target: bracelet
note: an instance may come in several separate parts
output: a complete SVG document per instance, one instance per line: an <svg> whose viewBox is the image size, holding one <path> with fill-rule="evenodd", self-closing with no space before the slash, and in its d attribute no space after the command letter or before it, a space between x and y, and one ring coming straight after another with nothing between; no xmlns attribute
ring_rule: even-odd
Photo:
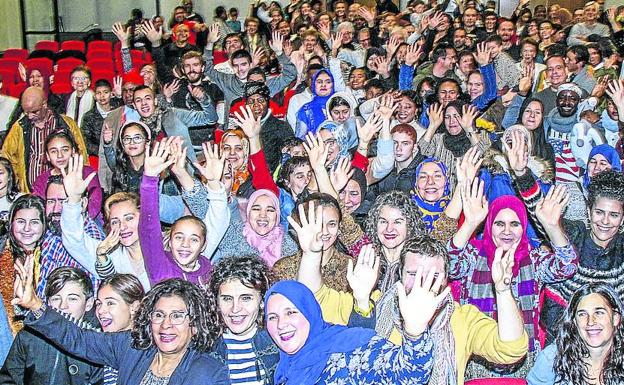
<svg viewBox="0 0 624 385"><path fill-rule="evenodd" d="M47 305L44 303L43 302L42 306L37 309L33 310L31 310L31 312L35 319L40 319L43 315L46 309L47 309Z"/></svg>

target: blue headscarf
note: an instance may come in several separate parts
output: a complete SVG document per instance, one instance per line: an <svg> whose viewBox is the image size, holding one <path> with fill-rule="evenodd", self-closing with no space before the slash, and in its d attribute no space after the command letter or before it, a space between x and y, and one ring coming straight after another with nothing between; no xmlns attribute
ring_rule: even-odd
<svg viewBox="0 0 624 385"><path fill-rule="evenodd" d="M423 165L430 163L435 163L440 169L446 180L443 195L438 201L433 203L427 202L421 197L419 196L419 192L417 186L414 186L412 197L416 203L422 215L422 218L428 231L431 232L434 228L435 221L438 219L450 201L450 186L446 166L441 162L434 158L427 158L421 162L415 170L416 184Z"/></svg>
<svg viewBox="0 0 624 385"><path fill-rule="evenodd" d="M274 384L285 384L312 385L317 382L326 366L330 355L334 353L347 353L367 344L375 334L374 329L354 328L349 328L328 323L323 320L321 309L312 292L304 285L296 281L288 280L277 282L266 292L264 305L265 313L265 321L270 297L275 294L281 294L293 303L310 324L309 334L303 347L292 356L280 350L280 359L274 377Z"/></svg>
<svg viewBox="0 0 624 385"><path fill-rule="evenodd" d="M603 155L610 164L612 169L616 171L621 172L622 170L620 157L616 150L611 146L607 144L602 144L592 148L592 149L587 160L587 164L588 166L590 161L595 155L599 154ZM590 184L590 179L588 170L586 170L583 179L583 185L586 190Z"/></svg>
<svg viewBox="0 0 624 385"><path fill-rule="evenodd" d="M303 105L297 114L297 120L306 125L307 129L306 133L300 133L299 131L297 136L303 139L307 132L311 132L316 134L319 125L327 119L326 110L326 103L330 97L335 93L334 83L334 79L329 69L324 68L317 71L314 75L311 84L311 90L313 97L311 101ZM315 86L317 77L323 73L328 75L332 81L332 86L330 94L326 96L320 96L316 94L316 88Z"/></svg>

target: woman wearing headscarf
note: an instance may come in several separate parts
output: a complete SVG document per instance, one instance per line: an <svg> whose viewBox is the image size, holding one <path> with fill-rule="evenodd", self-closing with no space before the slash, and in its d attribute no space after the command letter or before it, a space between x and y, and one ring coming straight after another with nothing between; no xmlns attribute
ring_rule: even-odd
<svg viewBox="0 0 624 385"><path fill-rule="evenodd" d="M302 106L297 115L297 123L295 129L295 136L303 140L308 132L316 133L319 125L327 119L329 115L326 106L330 96L334 94L334 79L329 69L322 68L315 73L311 81L312 100Z"/></svg>
<svg viewBox="0 0 624 385"><path fill-rule="evenodd" d="M231 193L234 197L242 185L249 179L251 174L248 169L248 164L250 152L249 147L249 141L243 130L239 129L228 130L223 134L219 143L220 147L220 153L225 154L227 163L226 166L231 172L232 181L231 186Z"/></svg>
<svg viewBox="0 0 624 385"><path fill-rule="evenodd" d="M582 180L583 190L586 196L587 195L589 186L593 177L599 173L611 169L620 172L622 171L622 166L620 156L614 148L608 144L602 144L592 148L587 161L587 169Z"/></svg>
<svg viewBox="0 0 624 385"><path fill-rule="evenodd" d="M461 281L460 304L474 304L484 313L496 319L497 310L496 301L496 291L492 281L492 265L497 247L513 253L513 275L511 289L518 301L525 327L529 337L529 354L521 367L489 368L474 364L467 371L469 378L482 377L489 377L498 372L524 377L531 366L540 347L538 335L539 294L542 287L546 284L568 279L576 273L578 258L573 246L569 241L560 224L560 217L569 199L563 187L557 187L550 190L546 197L538 203L536 213L538 218L550 240L551 249L541 248L532 248L526 232L528 221L527 212L523 202L518 197L505 195L495 199L489 206L483 194L483 183L476 178L472 184L466 183L460 186L465 220L448 245L451 258L449 278ZM480 238L471 236L485 218L484 232Z"/></svg>
<svg viewBox="0 0 624 385"><path fill-rule="evenodd" d="M450 101L445 108L438 104L432 105L428 112L430 122L425 135L418 141L418 147L423 155L436 158L446 166L451 190L455 188L457 181L454 167L456 160L464 156L471 147L477 146L482 154L491 145L486 131L477 131L474 126L478 111L476 107L465 104L459 101ZM444 124L444 129L438 132L438 128Z"/></svg>
<svg viewBox="0 0 624 385"><path fill-rule="evenodd" d="M304 285L295 281L281 281L271 287L265 297L265 315L267 330L280 350L280 360L275 373L275 383L305 385L343 383L355 383L363 385L389 383L428 384L432 366L432 344L427 330L429 321L448 290L435 294L439 279L432 285L434 276L430 273L424 284L419 284L423 274L420 269L409 297L403 290L399 300L405 328L405 344L398 346L374 334L373 330L360 328L348 328L328 323L323 320L321 309L312 292Z"/></svg>
<svg viewBox="0 0 624 385"><path fill-rule="evenodd" d="M441 162L433 158L426 158L416 169L416 184L413 191L412 196L422 214L422 218L426 227L429 232L433 230L435 221L441 216L451 199L450 189L446 166Z"/></svg>
<svg viewBox="0 0 624 385"><path fill-rule="evenodd" d="M286 233L285 229L280 223L280 201L273 191L262 189L252 193L248 200L245 212L246 216L245 220L232 221L225 234L215 254L215 260L230 256L249 255L255 255L259 257L271 268L282 256L289 256L297 253L297 246L293 239Z"/></svg>

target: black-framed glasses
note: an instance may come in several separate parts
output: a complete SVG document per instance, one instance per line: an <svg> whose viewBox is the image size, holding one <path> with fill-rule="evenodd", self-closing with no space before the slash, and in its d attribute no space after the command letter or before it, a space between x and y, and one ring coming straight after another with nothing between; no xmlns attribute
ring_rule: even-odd
<svg viewBox="0 0 624 385"><path fill-rule="evenodd" d="M122 138L122 143L127 145L131 143L136 144L144 143L145 139L143 136L138 135L133 137L127 136Z"/></svg>
<svg viewBox="0 0 624 385"><path fill-rule="evenodd" d="M162 324L167 317L172 325L180 325L184 323L186 319L190 315L186 312L174 312L167 314L163 312L159 311L153 311L150 315L150 321L154 324Z"/></svg>

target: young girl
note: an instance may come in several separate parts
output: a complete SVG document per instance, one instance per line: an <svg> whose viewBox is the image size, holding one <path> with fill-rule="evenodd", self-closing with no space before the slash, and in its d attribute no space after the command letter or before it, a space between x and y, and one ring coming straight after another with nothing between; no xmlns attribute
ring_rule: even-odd
<svg viewBox="0 0 624 385"><path fill-rule="evenodd" d="M180 278L203 286L207 285L212 268L209 258L203 257L202 252L209 257L213 254L226 230L230 212L228 208L225 189L220 181L225 160L224 156L219 158L215 147L214 152L206 145L206 164L200 169L207 181L209 207L205 217L201 219L192 215L183 216L174 222L169 235L168 245L169 251L163 250L163 239L160 227L158 186L159 182L158 175L170 165L181 170L185 170L185 153L179 145L172 147L173 139L166 142L157 142L145 161L145 169L140 190L141 204L139 226L140 243L144 254L146 267L151 283L155 284L169 278Z"/></svg>
<svg viewBox="0 0 624 385"><path fill-rule="evenodd" d="M45 145L47 161L50 163L51 169L41 174L36 180L33 185L33 194L45 199L46 195L46 190L50 176L55 175L61 175L61 169L66 169L68 165L69 160L73 155L78 153L78 148L72 136L65 132L57 132L49 135L46 140ZM98 218L101 212L102 198L102 190L98 178L92 178L87 189L88 200L88 208L89 216L94 219ZM86 164L83 168L83 179L92 173L97 171Z"/></svg>
<svg viewBox="0 0 624 385"><path fill-rule="evenodd" d="M149 148L151 137L151 131L143 122L131 122L126 124L119 130L119 136L116 148L112 146L112 130L108 130L105 126L103 136L106 161L113 171L112 188L112 193L122 191L127 192L138 193L143 172L143 166L147 149Z"/></svg>
<svg viewBox="0 0 624 385"><path fill-rule="evenodd" d="M102 281L97 293L97 298L95 302L95 314L104 332L112 333L131 330L133 321L141 301L146 294L140 282L134 275L128 274L115 274ZM117 384L118 376L117 370L105 365L104 370L104 385L113 385Z"/></svg>

